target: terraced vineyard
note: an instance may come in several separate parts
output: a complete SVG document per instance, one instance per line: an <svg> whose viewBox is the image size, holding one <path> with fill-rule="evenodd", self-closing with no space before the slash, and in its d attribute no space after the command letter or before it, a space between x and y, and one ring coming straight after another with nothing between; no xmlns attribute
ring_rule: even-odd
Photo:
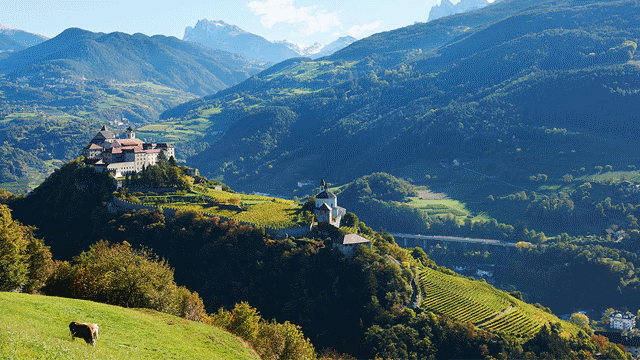
<svg viewBox="0 0 640 360"><path fill-rule="evenodd" d="M562 322L564 330L574 333L578 330L574 325L560 320L552 314L547 313L540 309L517 299L500 290L484 282L471 280L446 274L426 267L419 273L419 281L424 294L421 306L463 322L470 322L482 329L493 332L500 331L521 336L528 336L533 334L546 323L553 322Z"/></svg>
<svg viewBox="0 0 640 360"><path fill-rule="evenodd" d="M189 210L221 216L257 225L278 229L285 229L308 224L311 220L305 220L299 205L291 200L258 195L239 194L208 188L200 185L196 185L191 187L193 192L185 194L149 195L142 195L138 196L141 203L147 205L164 207L182 210Z"/></svg>
<svg viewBox="0 0 640 360"><path fill-rule="evenodd" d="M523 335L530 335L536 332L546 321L542 318L534 316L530 316L522 307L513 307L503 314L478 325L480 327L493 332L500 331L511 333L516 332Z"/></svg>

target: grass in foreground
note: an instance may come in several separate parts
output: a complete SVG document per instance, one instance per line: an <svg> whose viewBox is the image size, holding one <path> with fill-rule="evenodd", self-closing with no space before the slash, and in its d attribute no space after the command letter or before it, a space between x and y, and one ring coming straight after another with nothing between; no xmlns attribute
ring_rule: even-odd
<svg viewBox="0 0 640 360"><path fill-rule="evenodd" d="M201 359L258 359L257 355L236 336L214 327L146 309L129 309L81 300L33 295L0 292L0 359ZM98 323L100 327L100 336L94 348L79 339L71 342L68 325L72 321Z"/></svg>

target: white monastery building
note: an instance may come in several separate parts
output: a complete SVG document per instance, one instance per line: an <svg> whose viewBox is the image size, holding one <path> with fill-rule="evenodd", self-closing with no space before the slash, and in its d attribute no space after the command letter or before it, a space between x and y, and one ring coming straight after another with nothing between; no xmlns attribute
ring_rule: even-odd
<svg viewBox="0 0 640 360"><path fill-rule="evenodd" d="M143 167L156 164L159 155L162 151L168 158L175 157L175 149L172 145L165 143L146 143L139 139L135 139L135 132L131 127L127 128L126 139L116 139L114 133L103 126L100 131L96 134L89 144L83 148L82 153L87 162L95 166L96 171L104 171L113 172L117 178L129 173L134 173L142 171Z"/></svg>

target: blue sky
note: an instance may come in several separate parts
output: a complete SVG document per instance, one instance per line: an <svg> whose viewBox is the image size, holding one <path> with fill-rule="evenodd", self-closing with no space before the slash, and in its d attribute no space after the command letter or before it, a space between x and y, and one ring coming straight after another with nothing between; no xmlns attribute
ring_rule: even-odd
<svg viewBox="0 0 640 360"><path fill-rule="evenodd" d="M377 32L393 29L427 20L429 10L439 0L342 0L311 1L305 0L241 0L237 1L217 0L210 1L194 0L163 0L149 1L127 0L0 0L0 24L53 37L69 27L77 27L96 32L107 32L120 31L131 34L139 32L149 35L159 34L183 38L185 26L194 26L200 19L222 20L273 41L286 39L302 44L320 43L327 44L340 36L351 35L357 38L362 38Z"/></svg>

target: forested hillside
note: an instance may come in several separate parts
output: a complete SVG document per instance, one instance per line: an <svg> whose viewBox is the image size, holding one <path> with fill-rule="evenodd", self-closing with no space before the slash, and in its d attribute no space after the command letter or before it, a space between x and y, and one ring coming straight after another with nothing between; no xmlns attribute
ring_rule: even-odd
<svg viewBox="0 0 640 360"><path fill-rule="evenodd" d="M1 196L13 208L16 219L39 228L31 230L50 244L54 259L72 259L53 263L50 258L42 260L49 268L46 278L39 282L38 288L43 294L85 299L117 305L149 308L222 327L248 341L261 356L280 359L315 358L314 348L319 349L321 358L335 358L344 353L361 358L411 358L552 357L581 356L588 359L598 351L609 358L625 358L619 348L604 339L590 336L590 329L561 321L541 307L525 304L515 297L482 282L465 278L435 264L419 249L402 250L388 233L376 233L353 214L348 217L351 230L372 240L371 248L360 246L350 260L331 245L345 233L345 229L319 226L305 237L274 238L266 235L263 229L204 216L194 211L177 212L172 218L146 210L122 214L109 214L106 204L112 192L108 175L95 172L79 160L65 165L26 198ZM454 311L436 297L444 287L461 306ZM9 255L23 262L36 258L31 250ZM0 219L14 227L22 226L6 211ZM402 188L396 193L388 193L387 199L410 195L410 188ZM501 325L507 313L514 319L513 328ZM416 297L425 299L418 308L412 302ZM19 284L29 283L29 276L20 280ZM59 209L52 218L51 208ZM385 188L373 186L378 192Z"/></svg>
<svg viewBox="0 0 640 360"><path fill-rule="evenodd" d="M598 163L627 166L626 145L633 143L638 100L638 66L635 57L639 30L635 16L638 4L632 1L574 1L544 2L501 1L474 12L457 15L376 35L358 42L322 61L294 59L281 63L238 85L212 96L190 102L163 113L163 118L183 121L195 118L209 119L209 134L202 139L213 145L188 160L206 174L220 176L244 189L266 188L278 193L290 191L297 180L324 175L341 184L377 170L401 176L404 168L418 164L427 169L440 166L441 160L464 159L470 169L504 181L527 178L540 173L560 177L573 168L592 168ZM251 145L233 150L228 145L235 142ZM439 31L452 33L454 27L458 33L442 38ZM425 177L426 170L412 178ZM424 37L442 39L434 42Z"/></svg>
<svg viewBox="0 0 640 360"><path fill-rule="evenodd" d="M81 150L103 125L121 123L120 129L130 125L137 127L157 120L160 113L170 107L196 97L192 94L150 82L142 83L121 83L102 80L88 81L69 79L46 79L32 82L30 86L0 78L0 154L0 183L2 187L16 192L37 186L50 173L65 162L78 156ZM180 146L178 156L183 157L191 151L194 147ZM189 139L189 134L182 134L182 139ZM175 144L181 144L173 138ZM196 130L189 133L198 134Z"/></svg>
<svg viewBox="0 0 640 360"><path fill-rule="evenodd" d="M103 34L72 28L49 40L22 51L12 53L8 58L0 61L0 141L0 185L14 191L25 190L39 184L52 170L79 155L80 150L103 125L109 124L121 130L130 125L138 127L157 122L160 112L201 95L210 94L238 83L262 69L262 65L248 61L236 55L222 51L217 51L170 37L119 33ZM190 128L167 140L178 146L178 157L183 159L202 150L205 146L197 142L186 143L205 134L191 121Z"/></svg>
<svg viewBox="0 0 640 360"><path fill-rule="evenodd" d="M19 51L47 40L48 38L44 36L19 29L16 29L0 24L0 53L5 52L10 52Z"/></svg>

